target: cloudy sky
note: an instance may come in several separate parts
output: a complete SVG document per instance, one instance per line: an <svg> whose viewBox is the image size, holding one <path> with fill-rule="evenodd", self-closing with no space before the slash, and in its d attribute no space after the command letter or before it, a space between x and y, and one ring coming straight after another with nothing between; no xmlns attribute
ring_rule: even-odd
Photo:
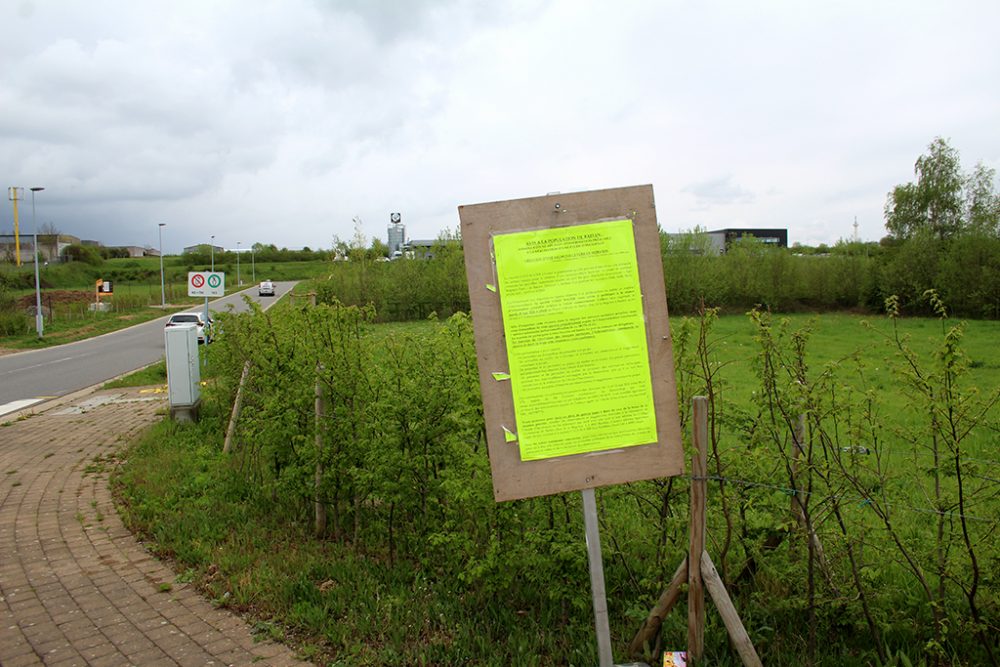
<svg viewBox="0 0 1000 667"><path fill-rule="evenodd" d="M882 237L885 194L896 184L913 180L913 163L936 135L960 151L966 170L979 161L1000 169L1000 2L992 0L818 2L486 0L0 0L0 177L3 186L45 186L36 199L36 220L77 236L111 244L156 245L160 221L167 253L214 238L225 248L261 242L288 247L326 248L353 235L353 218L360 217L365 235L385 238L389 213L400 211L411 238L431 238L458 225L458 205L546 194L652 183L660 225L668 231L739 226L788 227L791 242L814 244L851 237L856 216L862 240ZM0 232L12 229L11 205L3 202ZM21 208L23 228L31 229L30 200Z"/></svg>

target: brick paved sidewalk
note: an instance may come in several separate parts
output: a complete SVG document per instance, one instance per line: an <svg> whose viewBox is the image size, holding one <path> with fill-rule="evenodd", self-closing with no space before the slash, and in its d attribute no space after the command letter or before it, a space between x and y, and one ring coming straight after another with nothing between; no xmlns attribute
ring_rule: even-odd
<svg viewBox="0 0 1000 667"><path fill-rule="evenodd" d="M123 526L112 504L106 475L94 460L114 454L123 444L156 419L166 406L163 396L137 390L102 391L0 428L0 666L9 667L28 665L156 666L191 665L303 665L286 646L269 642L255 642L246 623L226 611L216 609L188 585L177 583L173 572L150 555Z"/></svg>

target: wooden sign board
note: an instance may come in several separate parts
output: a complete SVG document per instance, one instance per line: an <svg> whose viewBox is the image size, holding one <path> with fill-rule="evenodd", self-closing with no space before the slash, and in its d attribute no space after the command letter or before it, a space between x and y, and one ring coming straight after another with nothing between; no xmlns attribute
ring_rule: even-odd
<svg viewBox="0 0 1000 667"><path fill-rule="evenodd" d="M459 210L495 498L502 501L682 474L684 463L662 263L652 186L648 185L460 206Z"/></svg>

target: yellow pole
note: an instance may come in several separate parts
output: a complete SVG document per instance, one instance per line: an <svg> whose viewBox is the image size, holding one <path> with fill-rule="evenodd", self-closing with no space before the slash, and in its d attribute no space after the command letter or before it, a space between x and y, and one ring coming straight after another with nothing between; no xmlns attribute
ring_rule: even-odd
<svg viewBox="0 0 1000 667"><path fill-rule="evenodd" d="M13 228L15 240L15 250L16 266L21 267L21 257L19 239L19 229L18 208L17 204L18 200L18 188L12 186L9 190L10 198L13 202Z"/></svg>

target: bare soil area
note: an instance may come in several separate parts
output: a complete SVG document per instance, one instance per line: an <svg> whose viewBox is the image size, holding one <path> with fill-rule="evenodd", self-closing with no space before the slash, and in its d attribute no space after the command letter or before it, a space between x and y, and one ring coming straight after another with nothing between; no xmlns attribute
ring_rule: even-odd
<svg viewBox="0 0 1000 667"><path fill-rule="evenodd" d="M89 303L95 300L94 293L86 290L46 290L42 295L42 301L43 307L47 307L51 304L82 303ZM28 294L19 298L17 302L20 307L27 309L32 308L35 304L35 294Z"/></svg>

